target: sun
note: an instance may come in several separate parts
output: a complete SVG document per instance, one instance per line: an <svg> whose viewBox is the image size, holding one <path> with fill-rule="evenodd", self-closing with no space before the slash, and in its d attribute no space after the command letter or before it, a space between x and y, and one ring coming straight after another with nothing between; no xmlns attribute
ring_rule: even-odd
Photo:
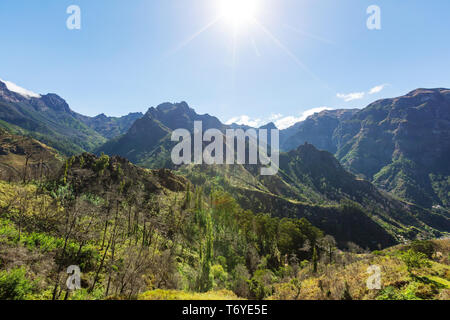
<svg viewBox="0 0 450 320"><path fill-rule="evenodd" d="M220 14L223 19L228 23L235 27L239 27L243 25L251 22L255 17L257 13L259 8L257 0L221 0L220 5Z"/></svg>

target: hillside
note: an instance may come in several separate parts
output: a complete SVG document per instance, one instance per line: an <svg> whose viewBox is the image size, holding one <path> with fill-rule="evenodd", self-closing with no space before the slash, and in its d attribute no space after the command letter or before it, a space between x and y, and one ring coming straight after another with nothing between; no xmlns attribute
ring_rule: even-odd
<svg viewBox="0 0 450 320"><path fill-rule="evenodd" d="M341 122L349 119L359 111L358 109L339 109L337 110L326 110L315 114L309 117L305 120L296 124L289 128L280 131L280 149L284 151L289 151L295 149L299 146L308 143L313 144L317 149L328 151L334 154L338 150L333 140L333 136L334 132Z"/></svg>
<svg viewBox="0 0 450 320"><path fill-rule="evenodd" d="M317 114L291 128L285 130L282 146L285 150L295 149L301 143L308 141L320 149L333 152L346 169L359 176L372 182L378 187L408 201L427 208L449 208L450 184L450 169L448 165L450 158L450 89L417 89L404 96L376 101L360 111L349 110L344 117L331 116L329 111ZM338 114L342 111L330 111Z"/></svg>
<svg viewBox="0 0 450 320"><path fill-rule="evenodd" d="M50 179L61 166L64 160L58 155L56 151L41 143L40 142L28 137L14 135L3 129L0 129L0 179L7 181L22 181L26 182L31 180Z"/></svg>
<svg viewBox="0 0 450 320"><path fill-rule="evenodd" d="M450 90L444 89L418 89L402 97L391 99L386 99L375 102L349 120L342 123L336 132L335 138L339 149L336 155L346 168L371 180L378 186L403 198L423 206L430 208L434 205L449 206L450 194L450 168L448 164L450 157Z"/></svg>
<svg viewBox="0 0 450 320"><path fill-rule="evenodd" d="M358 179L346 171L330 153L317 150L314 146L306 144L288 153L282 153L280 157L280 172L274 176L259 176L259 170L252 166L235 165L231 166L184 166L178 170L196 185L201 185L207 190L222 188L234 196L243 208L269 213L273 216L280 217L306 218L314 225L335 237L341 247L345 247L348 242L353 242L365 248L373 248L384 247L410 239L420 238L439 237L450 230L450 221L447 217L398 200L376 189L371 183Z"/></svg>
<svg viewBox="0 0 450 320"><path fill-rule="evenodd" d="M111 138L124 133L129 129L134 121L142 116L139 112L119 118L109 117L102 115L93 118L81 115L71 110L67 102L56 94L37 95L29 96L9 90L6 84L0 81L0 126L18 135L28 135L57 150L64 155L71 155L93 150Z"/></svg>
<svg viewBox="0 0 450 320"><path fill-rule="evenodd" d="M81 115L77 115L80 120L92 129L100 134L107 139L112 139L126 133L131 127L135 121L143 117L143 113L137 112L135 113L130 113L127 115L120 117L110 117L103 114L94 117L90 117Z"/></svg>
<svg viewBox="0 0 450 320"><path fill-rule="evenodd" d="M378 191L371 183L357 178L346 171L330 153L319 151L310 144L305 144L292 151L280 155L280 172L275 176L263 177L259 176L259 167L238 165L228 166L186 166L176 169L170 158L170 152L175 143L169 141L172 131L179 128L193 129L194 121L203 120L203 129L213 128L226 129L217 119L208 115L199 115L185 103L175 104L167 104L150 109L143 118L136 121L127 134L112 140L95 151L111 155L118 154L143 167L152 168L164 167L178 170L197 186L201 186L209 191L219 187L230 193L244 209L268 213L276 217L306 218L316 226L335 237L340 245L344 246L350 241L369 248L385 247L408 239L438 237L450 231L449 217L441 212L433 212L396 199L387 193ZM315 115L318 119L327 118L334 119L334 124L338 127L338 119L349 119L357 110L346 111L326 112ZM317 120L323 127L328 122L324 120Z"/></svg>
<svg viewBox="0 0 450 320"><path fill-rule="evenodd" d="M260 176L258 166L181 166L176 171L165 169L144 169L119 156L83 154L60 161L56 151L31 138L19 137L2 130L0 164L14 169L4 181L0 181L0 299L272 299L416 299L445 299L448 287L446 255L449 247L438 243L435 251L419 269L405 272L405 251L415 260L417 252L411 253L401 247L373 253L366 251L387 247L412 240L447 236L450 229L449 220L445 213L433 212L396 199L350 173L329 152L317 150L312 144L305 144L280 156L280 172L274 176ZM184 104L166 104L150 111L135 122L126 134L110 142L112 146L125 148L126 153L140 157L159 148L149 164L155 166L154 159L167 160L170 132L179 125L186 126L193 125L193 119L205 119L210 126L217 126L216 117L200 116ZM367 291L363 286L364 270L371 262L385 266L386 284L381 291ZM81 288L73 293L65 288L67 265L78 265L82 271ZM394 272L398 272L401 282L394 282ZM20 174L25 166L28 170L24 180ZM331 283L331 274L338 280Z"/></svg>
<svg viewBox="0 0 450 320"><path fill-rule="evenodd" d="M157 108L150 108L144 116L133 124L126 134L111 140L94 151L98 154L102 152L109 155L119 155L125 157L134 163L149 168L172 168L173 166L170 160L170 152L175 144L170 139L172 131L183 128L193 131L195 121L202 121L204 131L213 128L221 130L227 128L216 118L209 115L199 115L185 102L175 104L169 103L160 104Z"/></svg>
<svg viewBox="0 0 450 320"><path fill-rule="evenodd" d="M260 273L259 277L261 285L266 291L265 299L270 300L450 300L450 261L448 257L450 252L450 239L425 242L414 242L410 244L392 247L382 251L378 251L362 253L358 248L354 248L350 251L332 251L331 264L328 256L324 256L314 272L312 266L304 263L289 266L283 274ZM138 297L143 300L223 300L233 300L237 298L230 291L212 291L201 295L172 290L152 290L144 293ZM380 267L380 289L369 289L367 283L376 284L368 278ZM409 271L407 262L412 257L417 258L422 262Z"/></svg>
<svg viewBox="0 0 450 320"><path fill-rule="evenodd" d="M280 219L242 209L229 194L218 190L208 194L199 187L192 187L187 180L166 170L147 170L135 166L123 158L84 154L67 160L56 179L39 183L23 184L0 182L0 299L132 299L149 290L171 290L205 292L212 290L230 290L222 296L248 298L259 298L260 287L251 285L250 282L258 283L258 270L277 273L285 264L285 256L295 255L303 260L312 258L313 252L319 250L318 245L324 234L304 219ZM71 293L65 287L67 265L79 265L82 273L81 289Z"/></svg>

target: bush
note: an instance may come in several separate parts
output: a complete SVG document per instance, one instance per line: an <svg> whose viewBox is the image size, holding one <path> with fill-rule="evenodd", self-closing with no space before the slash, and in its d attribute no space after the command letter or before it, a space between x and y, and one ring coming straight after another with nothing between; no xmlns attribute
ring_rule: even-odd
<svg viewBox="0 0 450 320"><path fill-rule="evenodd" d="M214 279L214 288L225 288L228 278L228 273L223 269L222 265L218 264L220 265L213 265L211 268L211 273Z"/></svg>
<svg viewBox="0 0 450 320"><path fill-rule="evenodd" d="M435 252L435 248L434 244L430 241L423 240L421 241L415 241L411 243L408 247L410 249L416 252L425 254L428 259L432 258Z"/></svg>
<svg viewBox="0 0 450 320"><path fill-rule="evenodd" d="M420 252L417 252L411 249L407 250L409 251L402 253L401 258L406 265L407 267L408 272L411 273L415 269L419 269L423 267L427 267L431 265L427 259L426 255Z"/></svg>
<svg viewBox="0 0 450 320"><path fill-rule="evenodd" d="M108 155L102 154L96 161L95 163L94 170L96 173L103 174L103 171L109 166L110 160Z"/></svg>
<svg viewBox="0 0 450 320"><path fill-rule="evenodd" d="M19 268L8 271L0 271L0 300L24 300L32 293L33 285L31 281L26 278L26 270L23 268Z"/></svg>

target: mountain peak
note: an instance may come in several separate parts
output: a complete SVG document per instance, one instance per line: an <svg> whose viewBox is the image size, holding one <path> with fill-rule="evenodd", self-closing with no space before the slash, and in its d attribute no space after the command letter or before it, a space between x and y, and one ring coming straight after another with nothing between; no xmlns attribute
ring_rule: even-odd
<svg viewBox="0 0 450 320"><path fill-rule="evenodd" d="M428 94L440 94L444 92L450 92L450 89L442 88L433 88L429 89L425 88L418 88L408 93L406 96L413 96Z"/></svg>
<svg viewBox="0 0 450 320"><path fill-rule="evenodd" d="M41 97L41 100L48 106L53 109L57 111L71 112L71 110L69 106L65 100L56 94L50 93Z"/></svg>
<svg viewBox="0 0 450 320"><path fill-rule="evenodd" d="M38 94L26 89L19 86L12 82L0 79L0 89L5 90L5 89L11 92L13 92L27 99L35 98L39 98L42 96Z"/></svg>
<svg viewBox="0 0 450 320"><path fill-rule="evenodd" d="M184 101L178 103L174 103L166 102L161 104L157 106L156 110L163 112L171 111L175 109L182 111L189 111L190 109L189 105Z"/></svg>
<svg viewBox="0 0 450 320"><path fill-rule="evenodd" d="M265 129L270 130L275 129L275 130L277 129L276 125L272 122L269 123L265 125L260 127L259 129Z"/></svg>

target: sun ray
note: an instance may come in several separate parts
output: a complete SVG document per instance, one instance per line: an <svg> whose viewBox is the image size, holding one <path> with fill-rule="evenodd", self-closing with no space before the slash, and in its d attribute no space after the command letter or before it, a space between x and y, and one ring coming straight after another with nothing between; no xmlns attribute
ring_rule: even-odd
<svg viewBox="0 0 450 320"><path fill-rule="evenodd" d="M261 57L261 54L259 50L255 40L253 36L250 35L250 40L252 44L254 50L257 57Z"/></svg>
<svg viewBox="0 0 450 320"><path fill-rule="evenodd" d="M307 37L324 43L332 45L335 45L336 43L330 40L307 32L299 29L287 24L285 24L284 27L296 33Z"/></svg>
<svg viewBox="0 0 450 320"><path fill-rule="evenodd" d="M253 21L256 25L260 27L264 34L265 34L281 49L302 69L306 72L317 81L321 83L323 86L332 92L334 92L330 87L329 85L324 82L307 67L304 63L300 61L290 49L286 46L274 35L261 23L255 19L253 19Z"/></svg>
<svg viewBox="0 0 450 320"><path fill-rule="evenodd" d="M217 16L216 18L211 21L199 30L190 36L180 44L173 50L172 49L171 53L175 53L185 47L194 40L213 26L221 20L221 16Z"/></svg>

